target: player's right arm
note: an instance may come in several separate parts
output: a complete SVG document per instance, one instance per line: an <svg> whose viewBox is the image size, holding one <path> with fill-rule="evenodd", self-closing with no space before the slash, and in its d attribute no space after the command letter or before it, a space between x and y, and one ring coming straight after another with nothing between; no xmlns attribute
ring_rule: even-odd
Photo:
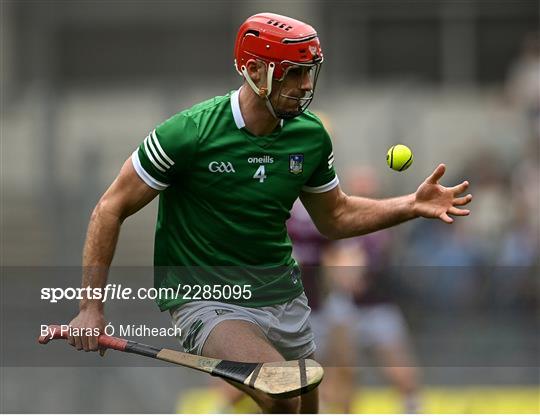
<svg viewBox="0 0 540 416"><path fill-rule="evenodd" d="M112 261L120 230L121 225L126 218L138 211L150 202L158 195L159 191L147 185L136 172L130 157L124 164L117 177L98 202L92 213L87 232L83 253L83 268L82 287L104 288L107 282L108 269ZM81 299L79 314L71 321L70 325L75 328L99 328L102 332L105 326L104 311L104 304L100 299ZM98 349L97 336L70 336L67 341L79 350L91 351Z"/></svg>
<svg viewBox="0 0 540 416"><path fill-rule="evenodd" d="M124 164L118 176L99 201L92 214L87 233L83 254L83 272L82 287L104 288L107 282L108 270L113 258L122 222L129 216L141 209L151 201L163 190L188 173L190 163L195 153L197 138L197 128L192 119L181 112L161 124L146 137L139 147ZM105 324L102 301L94 299L83 299L80 304L80 312L70 323L72 327L83 328L98 328L103 331ZM97 336L70 336L67 341L76 348L88 351L98 349Z"/></svg>

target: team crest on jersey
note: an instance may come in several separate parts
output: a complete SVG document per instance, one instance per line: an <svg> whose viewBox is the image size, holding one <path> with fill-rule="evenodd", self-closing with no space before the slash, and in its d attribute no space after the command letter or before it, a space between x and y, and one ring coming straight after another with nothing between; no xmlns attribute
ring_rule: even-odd
<svg viewBox="0 0 540 416"><path fill-rule="evenodd" d="M290 154L289 157L289 172L293 174L300 174L303 172L303 168L304 156L303 154Z"/></svg>

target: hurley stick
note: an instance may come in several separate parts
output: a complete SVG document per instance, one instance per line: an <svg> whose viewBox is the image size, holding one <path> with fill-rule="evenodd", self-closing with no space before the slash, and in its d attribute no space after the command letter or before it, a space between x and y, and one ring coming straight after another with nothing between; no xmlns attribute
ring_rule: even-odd
<svg viewBox="0 0 540 416"><path fill-rule="evenodd" d="M308 392L319 385L324 373L323 369L315 360L307 359L268 363L247 363L209 358L168 349L155 347L102 334L98 338L99 347L109 349L141 355L202 371L212 375L240 383L265 393L276 398L286 398L296 396ZM45 345L52 339L66 339L68 335L67 331L63 331L59 325L50 325L46 336L39 336L38 342Z"/></svg>

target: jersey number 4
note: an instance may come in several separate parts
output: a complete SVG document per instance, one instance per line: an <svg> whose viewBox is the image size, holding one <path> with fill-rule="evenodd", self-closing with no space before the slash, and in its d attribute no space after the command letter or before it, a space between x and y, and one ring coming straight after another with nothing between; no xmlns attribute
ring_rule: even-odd
<svg viewBox="0 0 540 416"><path fill-rule="evenodd" d="M263 183L267 177L267 176L265 173L265 165L260 165L253 176L254 179L258 179L260 183Z"/></svg>

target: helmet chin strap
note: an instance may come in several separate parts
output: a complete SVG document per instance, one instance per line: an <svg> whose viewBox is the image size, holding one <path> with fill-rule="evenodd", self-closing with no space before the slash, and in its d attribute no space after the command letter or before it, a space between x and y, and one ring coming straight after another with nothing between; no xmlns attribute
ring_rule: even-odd
<svg viewBox="0 0 540 416"><path fill-rule="evenodd" d="M272 82L275 65L273 62L270 62L267 67L266 86L258 87L253 81L249 75L247 69L244 64L241 68L242 74L249 85L258 96L265 99L265 104L267 108L270 112L274 118L279 119L274 110L270 102L269 97L272 91Z"/></svg>

